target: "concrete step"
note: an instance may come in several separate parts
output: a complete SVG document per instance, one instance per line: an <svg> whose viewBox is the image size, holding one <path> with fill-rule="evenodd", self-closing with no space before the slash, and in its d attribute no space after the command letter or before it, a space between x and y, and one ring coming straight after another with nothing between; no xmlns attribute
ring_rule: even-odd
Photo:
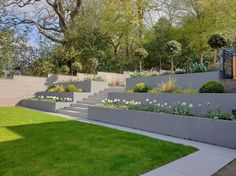
<svg viewBox="0 0 236 176"><path fill-rule="evenodd" d="M91 106L96 106L94 104L90 104L80 103L75 103L73 104L70 105L74 107L89 108L87 107Z"/></svg>
<svg viewBox="0 0 236 176"><path fill-rule="evenodd" d="M93 101L96 102L100 102L106 98L106 97L97 98L95 97L89 97L91 98L86 98L82 100L83 102L88 101L89 102Z"/></svg>
<svg viewBox="0 0 236 176"><path fill-rule="evenodd" d="M103 98L107 98L108 94L108 93L104 94L97 94L91 95L87 98L93 98L98 99Z"/></svg>
<svg viewBox="0 0 236 176"><path fill-rule="evenodd" d="M88 108L78 107L72 106L67 107L63 108L66 110L70 110L75 111L87 113L88 112Z"/></svg>
<svg viewBox="0 0 236 176"><path fill-rule="evenodd" d="M61 109L62 110L58 110L58 114L59 113L71 116L75 117L79 117L86 118L88 117L88 113L81 112L69 110Z"/></svg>
<svg viewBox="0 0 236 176"><path fill-rule="evenodd" d="M91 100L84 100L82 101L78 101L77 104L82 104L95 105L101 102L101 100L97 101Z"/></svg>

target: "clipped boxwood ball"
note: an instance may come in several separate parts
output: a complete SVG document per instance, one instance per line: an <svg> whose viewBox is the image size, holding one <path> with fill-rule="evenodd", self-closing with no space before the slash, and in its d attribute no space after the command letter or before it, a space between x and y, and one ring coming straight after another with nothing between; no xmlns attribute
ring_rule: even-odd
<svg viewBox="0 0 236 176"><path fill-rule="evenodd" d="M143 83L139 83L135 85L134 92L148 92L149 88L147 84Z"/></svg>
<svg viewBox="0 0 236 176"><path fill-rule="evenodd" d="M204 83L203 83L199 91L201 93L225 93L225 91L224 87L222 83L218 81L209 81Z"/></svg>

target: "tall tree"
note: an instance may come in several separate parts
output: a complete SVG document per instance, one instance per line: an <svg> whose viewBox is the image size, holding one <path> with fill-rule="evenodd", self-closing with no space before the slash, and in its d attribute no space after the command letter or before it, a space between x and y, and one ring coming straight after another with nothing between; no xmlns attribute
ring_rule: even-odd
<svg viewBox="0 0 236 176"><path fill-rule="evenodd" d="M7 14L1 19L5 24L12 25L17 25L26 24L34 26L37 28L39 33L40 33L49 39L54 42L63 44L65 43L65 39L67 35L67 30L72 24L77 22L77 17L81 9L82 4L82 0L71 0L73 1L67 0L31 0L1 0L1 5L5 7L4 13ZM30 11L27 9L30 8Z"/></svg>
<svg viewBox="0 0 236 176"><path fill-rule="evenodd" d="M15 43L16 45L14 36L12 32L8 30L3 30L5 31L0 31L0 76L2 76L3 72L6 71L10 71L11 69L12 64L14 59L15 53L15 49L14 45Z"/></svg>

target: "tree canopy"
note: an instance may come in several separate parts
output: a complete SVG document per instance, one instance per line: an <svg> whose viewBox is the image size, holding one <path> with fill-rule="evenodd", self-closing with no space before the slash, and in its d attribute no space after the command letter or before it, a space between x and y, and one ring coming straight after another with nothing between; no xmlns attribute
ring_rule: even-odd
<svg viewBox="0 0 236 176"><path fill-rule="evenodd" d="M231 0L124 0L32 0L2 0L0 3L0 43L1 47L0 60L0 70L17 70L22 74L43 76L49 72L56 73L60 73L65 71L65 66L70 69L70 73L75 74L75 70L83 72L95 72L89 66L91 58L96 58L98 62L96 70L101 71L120 72L128 70L132 71L140 69L140 62L137 62L138 58L136 52L138 48L143 48L148 54L142 62L143 69L170 69L170 63L172 59L166 49L167 42L172 41L178 41L181 45L181 53L175 56L175 68L182 68L192 63L198 62L202 64L215 62L216 50L209 45L210 38L215 34L224 34L227 38L227 46L235 44L236 6L236 2ZM40 36L36 47L29 45L31 39L35 40L36 35ZM43 65L44 70L38 72L33 69L37 65Z"/></svg>

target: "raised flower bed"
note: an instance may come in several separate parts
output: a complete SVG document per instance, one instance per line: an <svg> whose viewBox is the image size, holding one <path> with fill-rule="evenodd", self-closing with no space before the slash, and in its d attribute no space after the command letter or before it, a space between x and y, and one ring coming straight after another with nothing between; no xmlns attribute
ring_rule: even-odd
<svg viewBox="0 0 236 176"><path fill-rule="evenodd" d="M212 144L230 148L236 149L236 122L234 121L219 120L192 116L180 115L167 114L154 112L149 112L132 110L120 109L115 109L100 107L89 107L88 116L89 119L123 126L142 130L176 137L197 141Z"/></svg>
<svg viewBox="0 0 236 176"><path fill-rule="evenodd" d="M183 89L189 88L190 87L194 89L199 89L204 82L211 80L219 80L220 76L219 77L220 73L215 71L213 72L194 73L188 74L175 74L171 75L178 83L178 86ZM150 86L148 87L152 89L155 88L160 83L168 81L170 75L158 75L160 76L141 77L137 78L130 78L126 79L126 89L134 89L134 88L137 83L141 83L141 82L146 84Z"/></svg>
<svg viewBox="0 0 236 176"><path fill-rule="evenodd" d="M57 110L58 110L65 107L70 106L71 102L72 104L72 99L68 97L62 98L57 97L53 96L49 96L43 97L45 96L39 96L35 95L32 97L27 98L29 99L24 99L20 101L19 105L30 108L44 111L51 112L57 112Z"/></svg>
<svg viewBox="0 0 236 176"><path fill-rule="evenodd" d="M189 104L193 104L193 109L192 107L193 112L199 112L199 110L205 112L209 109L208 108L207 104L210 103L210 104L214 110L218 106L220 107L222 112L229 113L233 112L231 110L236 108L236 93L208 93L200 94L198 93L194 94L180 93L182 94L176 93L159 93L155 94L149 93L109 93L108 95L108 99L116 99L132 101L132 100L137 101L141 101L139 102L145 103L148 98L151 101L156 100L158 104L159 103L164 104L162 103L166 103L169 105L173 105L174 103L181 102L185 102ZM197 107L202 104L201 108Z"/></svg>
<svg viewBox="0 0 236 176"><path fill-rule="evenodd" d="M84 98L88 98L88 97L93 94L89 92L37 92L36 95L39 96L43 96L45 97L50 96L54 96L60 98L69 98L74 102L80 101L84 99Z"/></svg>

